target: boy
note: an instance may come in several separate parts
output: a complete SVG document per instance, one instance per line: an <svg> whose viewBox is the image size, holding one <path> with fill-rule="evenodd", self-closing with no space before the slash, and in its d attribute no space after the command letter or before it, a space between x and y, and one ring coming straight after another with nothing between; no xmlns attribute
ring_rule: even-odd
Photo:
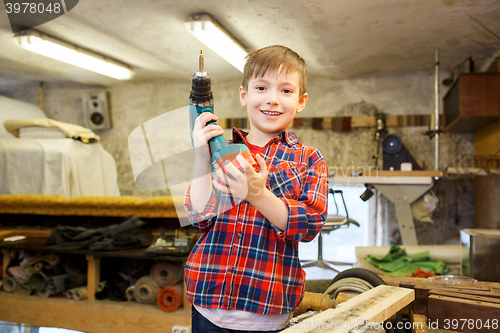
<svg viewBox="0 0 500 333"><path fill-rule="evenodd" d="M301 268L298 256L298 241L312 241L326 220L327 206L327 168L324 159L317 149L302 145L292 132L285 131L297 114L303 111L307 100L306 85L307 73L305 61L293 51L283 46L271 46L250 53L247 57L240 94L240 102L247 110L250 123L250 133L233 128L233 143L245 143L255 155L260 171L255 171L249 163L239 155L236 162L226 164L227 176L218 168L215 173L219 181L212 179L210 172L211 157L207 142L213 137L224 133L219 125L204 125L211 120L216 120L216 116L208 112L197 117L192 136L196 147L195 174L191 187L187 191L184 204L193 226L203 233L190 255L186 265L187 298L192 304L192 332L278 331L284 326L303 297L305 273ZM243 173L237 167L237 163L245 169Z"/></svg>

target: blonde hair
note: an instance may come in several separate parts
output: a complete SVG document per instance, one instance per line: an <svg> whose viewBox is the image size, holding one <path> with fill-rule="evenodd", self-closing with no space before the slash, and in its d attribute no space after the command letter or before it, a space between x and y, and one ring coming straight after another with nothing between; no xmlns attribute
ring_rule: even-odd
<svg viewBox="0 0 500 333"><path fill-rule="evenodd" d="M250 79L264 76L269 71L275 72L277 74L283 73L287 74L295 72L298 72L300 81L299 94L302 97L307 90L307 67L303 58L299 56L296 52L284 46L278 45L274 45L259 49L259 50L250 52L247 56L244 68L242 85L246 91L248 88L248 83Z"/></svg>

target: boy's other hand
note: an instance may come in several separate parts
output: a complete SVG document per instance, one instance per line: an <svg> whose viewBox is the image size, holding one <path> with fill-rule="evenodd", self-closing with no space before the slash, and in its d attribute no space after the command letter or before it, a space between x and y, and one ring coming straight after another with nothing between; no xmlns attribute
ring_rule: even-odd
<svg viewBox="0 0 500 333"><path fill-rule="evenodd" d="M214 124L206 125L208 121L217 121L217 116L210 112L204 112L196 118L195 123L192 134L193 142L195 147L207 146L209 140L216 136L223 135L224 131L219 125Z"/></svg>
<svg viewBox="0 0 500 333"><path fill-rule="evenodd" d="M249 203L265 194L266 189L265 185L268 177L268 172L265 161L261 155L257 153L256 160L259 165L260 171L256 172L251 164L242 156L238 155L234 161L225 164L225 168L228 174L225 174L222 169L218 168L215 171L219 180L215 179L212 181L214 188L222 192L231 194L235 197L248 201ZM239 170L235 163L237 163L243 168L244 172ZM223 186L220 182L224 183Z"/></svg>

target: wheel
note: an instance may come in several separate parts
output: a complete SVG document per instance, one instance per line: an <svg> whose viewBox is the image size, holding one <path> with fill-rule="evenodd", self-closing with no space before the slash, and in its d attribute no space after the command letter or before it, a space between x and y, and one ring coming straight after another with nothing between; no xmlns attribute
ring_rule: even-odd
<svg viewBox="0 0 500 333"><path fill-rule="evenodd" d="M359 278L368 282L375 287L379 285L384 285L386 284L379 276L372 272L368 270L360 268L351 268L353 269L348 269L340 273L331 281L330 285L341 279L351 277Z"/></svg>

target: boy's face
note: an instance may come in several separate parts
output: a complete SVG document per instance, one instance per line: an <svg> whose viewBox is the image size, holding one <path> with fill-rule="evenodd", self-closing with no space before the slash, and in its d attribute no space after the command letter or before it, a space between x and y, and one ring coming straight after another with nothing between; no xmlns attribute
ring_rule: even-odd
<svg viewBox="0 0 500 333"><path fill-rule="evenodd" d="M285 130L292 122L296 114L301 112L304 108L307 100L307 92L301 96L299 95L300 77L298 72L286 73L281 73L277 76L275 72L267 72L264 76L250 79L248 83L248 87L247 91L242 87L240 87L240 101L242 106L246 106L252 132L256 131L270 138L275 137L281 130Z"/></svg>

